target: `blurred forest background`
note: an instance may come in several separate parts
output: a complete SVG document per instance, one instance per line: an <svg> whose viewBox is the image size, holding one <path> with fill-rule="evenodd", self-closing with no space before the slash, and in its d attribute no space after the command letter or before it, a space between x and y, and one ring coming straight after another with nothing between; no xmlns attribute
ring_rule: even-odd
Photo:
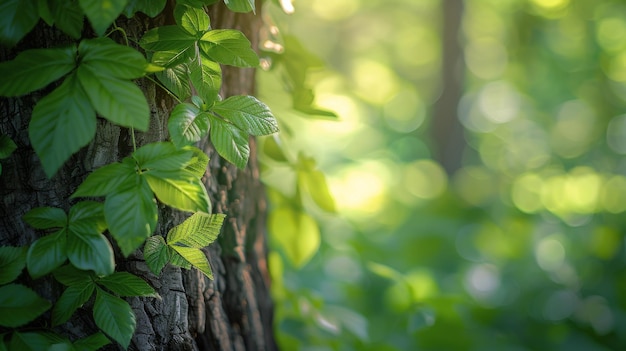
<svg viewBox="0 0 626 351"><path fill-rule="evenodd" d="M264 63L266 70L258 74L261 98L268 103L281 123L281 135L261 140L264 178L270 193L270 230L274 251L270 258L279 342L284 350L322 351L331 350L618 350L626 348L626 255L624 243L626 196L626 1L613 0L296 0L294 14L289 1L267 1L264 11L266 18ZM334 201L325 190L327 183Z"/></svg>

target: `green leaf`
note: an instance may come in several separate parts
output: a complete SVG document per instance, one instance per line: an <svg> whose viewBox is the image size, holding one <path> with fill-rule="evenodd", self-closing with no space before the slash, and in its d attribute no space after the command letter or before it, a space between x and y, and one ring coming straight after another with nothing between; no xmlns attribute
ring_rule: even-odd
<svg viewBox="0 0 626 351"><path fill-rule="evenodd" d="M239 31L230 29L216 29L205 33L200 40L199 44L202 51L209 59L223 64L241 67L255 67L259 65L259 60L257 55L252 49L249 41L244 34Z"/></svg>
<svg viewBox="0 0 626 351"><path fill-rule="evenodd" d="M146 240L143 253L146 263L152 272L156 275L160 275L162 270L170 259L169 251L163 237L159 235L154 236L150 237Z"/></svg>
<svg viewBox="0 0 626 351"><path fill-rule="evenodd" d="M185 5L177 4L174 10L174 16L176 23L190 34L196 36L200 35L209 29L210 23L209 17L204 10L200 8L196 8Z"/></svg>
<svg viewBox="0 0 626 351"><path fill-rule="evenodd" d="M55 304L52 310L52 325L57 326L66 322L74 313L81 306L92 296L96 285L91 281L87 284L83 285L72 285L66 288Z"/></svg>
<svg viewBox="0 0 626 351"><path fill-rule="evenodd" d="M262 148L263 153L268 156L272 159L278 162L289 162L281 144L281 139L276 135L274 135L266 138L263 138L264 140Z"/></svg>
<svg viewBox="0 0 626 351"><path fill-rule="evenodd" d="M29 32L34 28L39 18L39 16L36 10L37 6L36 0L3 0L0 4L0 43L9 46L13 46L18 42ZM4 80L6 77L2 76Z"/></svg>
<svg viewBox="0 0 626 351"><path fill-rule="evenodd" d="M202 248L207 246L216 240L220 232L225 216L224 214L209 214L197 212L178 225L170 230L167 237L168 245L182 245L195 248Z"/></svg>
<svg viewBox="0 0 626 351"><path fill-rule="evenodd" d="M216 100L220 90L222 82L222 74L220 66L218 63L208 60L202 60L201 65L196 62L188 64L189 70L189 77L191 82L201 98L204 100L206 105L210 106Z"/></svg>
<svg viewBox="0 0 626 351"><path fill-rule="evenodd" d="M81 36L82 30L84 26L84 14L77 0L50 0L49 3L51 12L54 18L54 25L58 28L75 39L79 39Z"/></svg>
<svg viewBox="0 0 626 351"><path fill-rule="evenodd" d="M185 100L191 96L191 89L188 76L187 69L187 65L181 65L166 69L164 71L156 73L155 75L164 86L171 92L181 100Z"/></svg>
<svg viewBox="0 0 626 351"><path fill-rule="evenodd" d="M134 159L129 158L125 158L122 163L111 163L99 168L88 175L88 177L84 180L71 197L101 196L105 196L115 192L122 191L130 187L134 186L137 179L137 172Z"/></svg>
<svg viewBox="0 0 626 351"><path fill-rule="evenodd" d="M68 340L61 342L52 344L47 350L48 351L76 351L76 350L73 345L69 340Z"/></svg>
<svg viewBox="0 0 626 351"><path fill-rule="evenodd" d="M152 51L172 51L181 52L193 46L197 39L196 37L177 25L171 25L169 26L163 26L152 29L145 33L141 39L140 44L145 50Z"/></svg>
<svg viewBox="0 0 626 351"><path fill-rule="evenodd" d="M172 111L168 123L168 130L173 143L179 148L186 145L191 145L196 143L206 136L209 130L209 121L207 113L201 113L197 107L189 103L182 103L177 105Z"/></svg>
<svg viewBox="0 0 626 351"><path fill-rule="evenodd" d="M108 38L98 38L82 40L78 47L78 51L81 58L81 62L80 66L86 66L93 72L97 72L98 75L109 76L124 79L133 79L141 77L145 74L146 61L142 54L133 48L115 43L114 41Z"/></svg>
<svg viewBox="0 0 626 351"><path fill-rule="evenodd" d="M81 201L71 207L69 213L69 230L77 230L75 231L88 230L98 233L102 233L107 227L104 216L103 203L92 201Z"/></svg>
<svg viewBox="0 0 626 351"><path fill-rule="evenodd" d="M213 279L212 271L206 256L201 250L197 248L185 247L174 245L169 246L176 251L182 258L194 267L199 270L204 274L210 279Z"/></svg>
<svg viewBox="0 0 626 351"><path fill-rule="evenodd" d="M31 351L50 350L53 345L67 342L69 341L54 333L44 332L13 332L11 340L9 350L24 351Z"/></svg>
<svg viewBox="0 0 626 351"><path fill-rule="evenodd" d="M307 193L316 204L322 209L328 212L332 213L336 212L335 202L329 190L324 174L318 170L313 170L303 171L301 170L297 172L298 185L303 193Z"/></svg>
<svg viewBox="0 0 626 351"><path fill-rule="evenodd" d="M181 65L190 61L195 55L195 47L193 45L181 50L162 51L158 51L153 54L151 62L156 65L164 67L170 68ZM182 69L186 69L184 65L183 65Z"/></svg>
<svg viewBox="0 0 626 351"><path fill-rule="evenodd" d="M87 96L79 84L76 75L72 74L66 78L62 85L40 100L34 108L29 127L29 136L33 146L41 161L45 172L50 177L55 174L58 169L71 155L90 142L96 134L96 119L95 113L89 102Z"/></svg>
<svg viewBox="0 0 626 351"><path fill-rule="evenodd" d="M78 351L96 351L109 344L110 344L110 340L101 332L96 333L89 336L78 340L74 342L74 348Z"/></svg>
<svg viewBox="0 0 626 351"><path fill-rule="evenodd" d="M167 246L169 252L170 258L170 262L172 265L180 267L184 269L191 269L193 265L184 258L176 251L171 247Z"/></svg>
<svg viewBox="0 0 626 351"><path fill-rule="evenodd" d="M34 49L23 51L13 60L0 63L0 74L3 78L0 82L0 96L20 96L45 87L51 83L66 75L74 69L76 56L76 46L71 47L48 49Z"/></svg>
<svg viewBox="0 0 626 351"><path fill-rule="evenodd" d="M68 286L72 286L77 285L83 286L91 283L92 279L93 273L88 271L80 270L70 264L68 264L57 269L53 271L53 275L55 279L64 285Z"/></svg>
<svg viewBox="0 0 626 351"><path fill-rule="evenodd" d="M245 132L255 136L272 134L279 131L276 120L267 106L253 96L233 96L216 103L211 110L221 117L227 120Z"/></svg>
<svg viewBox="0 0 626 351"><path fill-rule="evenodd" d="M76 267L83 270L93 270L98 276L105 276L113 273L115 265L113 250L111 245L105 236L97 232L79 231L69 230L67 236L67 255L71 263Z"/></svg>
<svg viewBox="0 0 626 351"><path fill-rule="evenodd" d="M120 247L124 256L127 256L142 244L146 238L154 232L158 217L157 208L152 191L144 177L140 177L140 181L136 186L120 192L107 196L104 207L105 217L108 224L110 232Z"/></svg>
<svg viewBox="0 0 626 351"><path fill-rule="evenodd" d="M44 236L35 241L29 248L27 256L27 266L29 274L34 278L39 278L51 272L62 265L67 260L66 239L66 229L61 229L55 233Z"/></svg>
<svg viewBox="0 0 626 351"><path fill-rule="evenodd" d="M193 7L197 8L201 8L215 3L219 1L217 0L177 0L177 4L182 4Z"/></svg>
<svg viewBox="0 0 626 351"><path fill-rule="evenodd" d="M20 247L0 246L0 284L6 284L15 280L21 273L26 263L26 257L27 247Z"/></svg>
<svg viewBox="0 0 626 351"><path fill-rule="evenodd" d="M307 263L317 251L321 242L319 229L314 219L304 212L296 211L289 207L281 207L270 213L268 223L272 238L284 251L286 255L296 267L300 267Z"/></svg>
<svg viewBox="0 0 626 351"><path fill-rule="evenodd" d="M149 170L153 169L166 171L171 170L178 170L185 167L190 161L193 155L192 150L185 150L177 149L172 142L154 142L145 145L138 149L133 153L133 157L142 170Z"/></svg>
<svg viewBox="0 0 626 351"><path fill-rule="evenodd" d="M27 287L19 284L8 284L0 287L0 326L11 327L18 327L32 321L51 307L51 303L37 295L34 291Z"/></svg>
<svg viewBox="0 0 626 351"><path fill-rule="evenodd" d="M124 10L124 14L129 18L133 17L135 12L142 12L150 17L154 17L162 12L166 4L167 0L130 0Z"/></svg>
<svg viewBox="0 0 626 351"><path fill-rule="evenodd" d="M136 327L136 323L135 316L129 304L125 301L98 288L94 305L93 314L96 325L105 333L125 348L128 348L131 339Z"/></svg>
<svg viewBox="0 0 626 351"><path fill-rule="evenodd" d="M11 138L5 135L0 135L0 159L7 158L17 149L17 145L15 144Z"/></svg>
<svg viewBox="0 0 626 351"><path fill-rule="evenodd" d="M79 0L80 6L91 23L94 30L98 36L102 36L106 30L119 16L124 9L128 1L129 0Z"/></svg>
<svg viewBox="0 0 626 351"><path fill-rule="evenodd" d="M153 297L157 297L159 296L153 288L145 281L137 276L127 272L116 272L113 274L99 279L95 282L101 286L120 296L130 297L130 296Z"/></svg>
<svg viewBox="0 0 626 351"><path fill-rule="evenodd" d="M63 228L67 226L68 220L66 213L62 209L53 207L39 207L33 209L28 212L23 216L23 220L32 227L36 229L40 229Z"/></svg>
<svg viewBox="0 0 626 351"><path fill-rule="evenodd" d="M253 0L224 0L224 2L231 11L236 12L244 13L251 12L249 11L255 12L255 1Z"/></svg>
<svg viewBox="0 0 626 351"><path fill-rule="evenodd" d="M185 169L185 170L189 172L198 178L202 178L204 175L208 166L209 159L207 155L201 150L195 147L191 146L187 146L183 149L189 150L193 152L193 156L189 163Z"/></svg>
<svg viewBox="0 0 626 351"><path fill-rule="evenodd" d="M37 10L40 17L44 22L50 26L54 25L54 17L52 14L49 4L48 0L37 0Z"/></svg>
<svg viewBox="0 0 626 351"><path fill-rule="evenodd" d="M87 65L81 65L77 71L78 78L88 97L96 111L101 115L112 122L127 127L131 127L144 132L148 130L150 117L150 111L145 97L137 85L129 81L120 79L97 72Z"/></svg>
<svg viewBox="0 0 626 351"><path fill-rule="evenodd" d="M205 188L202 182L192 174L183 170L171 171L162 171L154 170L143 173L150 187L158 199L166 205L185 211L189 211L194 212L199 211L211 213L211 205Z"/></svg>
<svg viewBox="0 0 626 351"><path fill-rule="evenodd" d="M221 156L241 169L245 168L250 154L248 134L244 132L235 126L218 118L211 118L210 139L218 152Z"/></svg>

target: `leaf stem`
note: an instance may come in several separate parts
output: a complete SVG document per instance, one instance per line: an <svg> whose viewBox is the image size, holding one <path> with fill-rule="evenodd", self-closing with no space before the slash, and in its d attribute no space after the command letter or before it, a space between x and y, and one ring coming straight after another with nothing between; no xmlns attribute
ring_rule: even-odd
<svg viewBox="0 0 626 351"><path fill-rule="evenodd" d="M143 77L149 80L164 90L176 100L179 102L177 103L182 103L182 101L172 92L159 82L153 78L147 75Z"/></svg>
<svg viewBox="0 0 626 351"><path fill-rule="evenodd" d="M136 143L134 127L131 127L131 136L133 147L133 151L136 151L137 147L136 149Z"/></svg>

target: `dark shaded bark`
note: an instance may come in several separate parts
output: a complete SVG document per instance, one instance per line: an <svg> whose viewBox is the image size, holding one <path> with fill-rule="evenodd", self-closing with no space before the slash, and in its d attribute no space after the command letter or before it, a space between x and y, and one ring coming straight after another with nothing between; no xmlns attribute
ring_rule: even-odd
<svg viewBox="0 0 626 351"><path fill-rule="evenodd" d="M219 240L205 249L216 278L212 282L196 270L183 270L168 265L159 277L150 273L138 250L128 258L116 257L117 270L126 270L145 278L157 291L162 298L129 298L137 319L137 328L129 349L134 350L276 350L272 329L272 304L269 294L269 278L267 270L265 226L266 202L256 159L256 142L251 139L251 156L248 166L242 171L220 158L208 140L199 146L212 158L203 180L213 204L213 210L228 215ZM27 127L34 103L54 87L18 99L0 99L0 133L8 135L17 143L18 149L10 158L2 160L3 170L0 180L0 245L20 246L29 244L44 234L26 226L21 217L33 207L54 206L67 210L75 201L68 198L90 171L111 162L118 161L132 151L129 131L100 120L95 140L72 157L51 180L46 177L28 139ZM147 79L138 82L146 95L152 112L150 132L137 134L138 145L167 139L167 118L175 102L170 97ZM243 31L256 48L261 20L259 15L232 13L221 3L209 9L213 28L234 28ZM254 94L254 70L224 67L222 95ZM70 41L54 29L41 24L16 49L47 47ZM98 330L91 319L90 307L78 309L74 317L59 329L73 338L85 336ZM145 30L171 21L171 14L152 19L139 16L129 20L119 20L117 24L125 29L130 36L140 37ZM187 215L160 205L157 234L165 235L169 229L184 219ZM61 287L49 278L27 282L52 302L60 295ZM0 61L11 59L17 51L0 49ZM29 280L25 274L21 279Z"/></svg>
<svg viewBox="0 0 626 351"><path fill-rule="evenodd" d="M436 158L450 176L462 166L462 160L465 143L462 126L458 116L458 106L462 96L464 69L463 53L460 41L460 31L463 14L463 0L444 0L441 5L443 18L442 25L442 74L441 78L442 92L435 106L435 113L432 123L431 136L434 145Z"/></svg>

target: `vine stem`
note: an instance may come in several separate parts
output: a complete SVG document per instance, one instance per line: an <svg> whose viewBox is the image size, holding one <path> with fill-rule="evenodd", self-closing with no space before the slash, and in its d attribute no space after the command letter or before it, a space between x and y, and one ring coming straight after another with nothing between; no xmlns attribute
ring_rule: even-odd
<svg viewBox="0 0 626 351"><path fill-rule="evenodd" d="M134 127L130 127L131 131L131 136L133 147L133 151L136 151L136 143Z"/></svg>

